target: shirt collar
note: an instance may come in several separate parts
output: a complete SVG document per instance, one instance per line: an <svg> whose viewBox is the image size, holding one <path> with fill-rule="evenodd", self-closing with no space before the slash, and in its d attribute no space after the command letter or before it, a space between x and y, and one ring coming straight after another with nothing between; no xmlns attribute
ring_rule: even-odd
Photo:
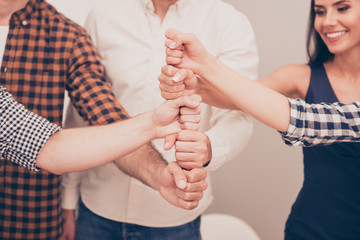
<svg viewBox="0 0 360 240"><path fill-rule="evenodd" d="M191 4L194 0L179 0L171 6L169 7L174 7L176 8L176 12L178 13L180 17L183 16L183 15L185 11ZM141 3L144 8L144 12L149 11L152 13L154 13L154 6L152 0L141 0Z"/></svg>
<svg viewBox="0 0 360 240"><path fill-rule="evenodd" d="M24 8L19 10L12 15L11 20L16 21L21 21L30 19L38 9L42 8L44 5L44 0L29 0L29 1L25 6Z"/></svg>

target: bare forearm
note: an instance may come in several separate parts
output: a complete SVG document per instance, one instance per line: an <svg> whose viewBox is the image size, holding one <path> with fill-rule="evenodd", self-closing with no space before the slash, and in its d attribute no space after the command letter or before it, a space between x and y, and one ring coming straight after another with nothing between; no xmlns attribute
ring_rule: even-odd
<svg viewBox="0 0 360 240"><path fill-rule="evenodd" d="M118 158L132 151L154 138L154 127L151 123L151 115L146 113L129 120L112 124L105 126L63 130L56 133L52 136L44 146L38 155L36 163L37 167L43 168L55 173L59 174L72 171L79 171L95 167Z"/></svg>
<svg viewBox="0 0 360 240"><path fill-rule="evenodd" d="M160 183L160 172L167 166L167 162L163 159L160 153L154 149L150 143L149 143L140 147L136 150L114 161L118 168L127 174L139 180L145 184L157 190L159 189Z"/></svg>
<svg viewBox="0 0 360 240"><path fill-rule="evenodd" d="M224 93L220 91L212 85L210 84L200 77L198 77L198 83L199 83L197 87L196 92L198 94L202 97L204 103L220 108L236 110L239 110L239 107L232 102Z"/></svg>
<svg viewBox="0 0 360 240"><path fill-rule="evenodd" d="M290 112L289 103L286 97L241 75L220 62L214 57L209 55L203 68L198 71L197 73L212 85L216 89L217 89L227 96L230 101L234 103L237 107L253 116L253 117L267 125L280 131L286 131L288 128L290 120ZM216 99L218 102L222 98ZM225 100L223 104L228 104Z"/></svg>

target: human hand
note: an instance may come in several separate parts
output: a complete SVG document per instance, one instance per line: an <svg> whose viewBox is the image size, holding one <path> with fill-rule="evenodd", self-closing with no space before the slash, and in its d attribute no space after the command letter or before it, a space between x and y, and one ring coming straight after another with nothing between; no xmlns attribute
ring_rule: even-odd
<svg viewBox="0 0 360 240"><path fill-rule="evenodd" d="M158 78L159 82L160 82L159 87L160 88L162 97L168 100L175 99L182 96L187 95L191 95L195 93L198 85L198 80L194 73L190 70L186 69L179 69L171 65L166 65L161 68L161 73Z"/></svg>
<svg viewBox="0 0 360 240"><path fill-rule="evenodd" d="M180 124L181 129L184 129L196 131L199 129L199 124L201 119L200 114L201 110L200 106L196 108L182 107L180 109L180 115L178 119L178 123ZM170 150L174 145L177 139L177 134L172 134L165 137L164 146L164 150Z"/></svg>
<svg viewBox="0 0 360 240"><path fill-rule="evenodd" d="M199 131L189 130L181 130L177 135L177 140L175 144L175 151L176 149L175 155L177 162L182 168L187 169L200 168L210 161L212 157L211 143L208 137L205 133Z"/></svg>
<svg viewBox="0 0 360 240"><path fill-rule="evenodd" d="M75 210L62 209L62 215L64 220L63 225L63 232L59 239L60 240L74 240L75 238L76 221L75 218Z"/></svg>
<svg viewBox="0 0 360 240"><path fill-rule="evenodd" d="M183 96L179 98L172 100L168 100L161 105L152 112L152 121L155 128L155 138L161 138L177 132L181 130L180 124L177 120L180 112L181 107L186 106L186 107L195 109L199 108L202 98L198 95L194 94L190 96Z"/></svg>
<svg viewBox="0 0 360 240"><path fill-rule="evenodd" d="M184 170L175 162L170 162L167 166L161 173L160 182L160 186L159 191L162 197L170 203L175 206L181 208L189 210L193 209L197 207L199 202L203 196L203 191L205 191L207 187L207 184L205 180L207 174L205 170L200 168L196 169L192 169L191 171Z"/></svg>
<svg viewBox="0 0 360 240"><path fill-rule="evenodd" d="M189 69L198 74L210 55L202 44L193 33L182 33L174 29L168 29L165 33L166 38L165 42L166 50L166 60L167 64L173 65L181 69Z"/></svg>

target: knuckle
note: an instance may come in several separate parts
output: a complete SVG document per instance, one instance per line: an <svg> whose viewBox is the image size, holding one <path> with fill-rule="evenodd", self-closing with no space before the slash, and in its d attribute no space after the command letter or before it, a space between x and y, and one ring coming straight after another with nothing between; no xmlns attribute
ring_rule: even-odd
<svg viewBox="0 0 360 240"><path fill-rule="evenodd" d="M166 59L166 63L168 64L172 64L169 62L171 62L169 58L171 58L167 56Z"/></svg>
<svg viewBox="0 0 360 240"><path fill-rule="evenodd" d="M190 207L189 205L189 210L196 208L198 205L199 201L195 201L191 202Z"/></svg>
<svg viewBox="0 0 360 240"><path fill-rule="evenodd" d="M169 75L173 76L177 73L177 69L173 67L171 67L171 69L170 67L168 71Z"/></svg>
<svg viewBox="0 0 360 240"><path fill-rule="evenodd" d="M166 49L166 54L169 54L171 51L171 49L167 48ZM166 70L166 66L164 66L165 68L164 69Z"/></svg>
<svg viewBox="0 0 360 240"><path fill-rule="evenodd" d="M185 129L186 130L191 129L191 125L186 122L182 124L183 129Z"/></svg>
<svg viewBox="0 0 360 240"><path fill-rule="evenodd" d="M186 89L185 88L184 84L180 84L182 85L178 85L176 90L178 91L182 91Z"/></svg>
<svg viewBox="0 0 360 240"><path fill-rule="evenodd" d="M201 144L199 148L199 151L202 153L203 153L207 152L207 148L206 144ZM202 157L204 157L204 155L205 154L201 154Z"/></svg>
<svg viewBox="0 0 360 240"><path fill-rule="evenodd" d="M204 192L208 187L208 185L206 181L203 181L202 188Z"/></svg>
<svg viewBox="0 0 360 240"><path fill-rule="evenodd" d="M199 168L203 166L203 164L199 162L194 162L193 166L194 164L194 168ZM202 160L201 162L203 162Z"/></svg>
<svg viewBox="0 0 360 240"><path fill-rule="evenodd" d="M193 204L190 202L186 202L185 206L183 207L187 210L191 210L194 209Z"/></svg>
<svg viewBox="0 0 360 240"><path fill-rule="evenodd" d="M184 131L180 131L179 133L178 131L177 140L180 141L182 140L184 135ZM180 119L181 118L177 119L180 120Z"/></svg>
<svg viewBox="0 0 360 240"><path fill-rule="evenodd" d="M179 122L181 123L185 123L186 121L185 122L185 118L182 114L178 119ZM179 134L180 136L180 133Z"/></svg>
<svg viewBox="0 0 360 240"><path fill-rule="evenodd" d="M166 93L162 92L161 91L161 95L164 99L168 99L168 95Z"/></svg>
<svg viewBox="0 0 360 240"><path fill-rule="evenodd" d="M187 192L186 191L183 195L183 199L187 201L191 200L191 194Z"/></svg>
<svg viewBox="0 0 360 240"><path fill-rule="evenodd" d="M191 173L188 177L188 181L190 182L194 182L195 178Z"/></svg>
<svg viewBox="0 0 360 240"><path fill-rule="evenodd" d="M203 192L201 192L200 195L200 199L198 200L202 199L203 195Z"/></svg>
<svg viewBox="0 0 360 240"><path fill-rule="evenodd" d="M195 109L194 108L195 113L199 115L199 117L201 116L199 114L201 113L201 108L199 107Z"/></svg>
<svg viewBox="0 0 360 240"><path fill-rule="evenodd" d="M183 92L179 92L175 94L176 96L176 98L183 96Z"/></svg>
<svg viewBox="0 0 360 240"><path fill-rule="evenodd" d="M178 147L176 145L175 148L175 156L176 160L180 163L181 159L182 161L181 156L178 151Z"/></svg>
<svg viewBox="0 0 360 240"><path fill-rule="evenodd" d="M163 84L161 82L159 85L159 89L162 91L164 91L165 90Z"/></svg>
<svg viewBox="0 0 360 240"><path fill-rule="evenodd" d="M164 73L166 70L166 66L168 65L165 65L161 67L161 73ZM161 76L161 75L160 74L160 76Z"/></svg>

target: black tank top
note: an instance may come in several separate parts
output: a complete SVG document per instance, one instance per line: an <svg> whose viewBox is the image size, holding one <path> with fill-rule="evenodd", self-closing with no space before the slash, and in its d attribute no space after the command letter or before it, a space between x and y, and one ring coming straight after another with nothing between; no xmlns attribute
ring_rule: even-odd
<svg viewBox="0 0 360 240"><path fill-rule="evenodd" d="M341 240L360 239L360 143L337 143L333 145L303 148L304 160L304 180L302 188L292 208L290 215L286 224L285 235L285 240L314 240L318 239L331 240ZM330 103L339 102L332 88L323 65L311 66L311 76L309 88L305 99L307 103L316 103L325 102Z"/></svg>

